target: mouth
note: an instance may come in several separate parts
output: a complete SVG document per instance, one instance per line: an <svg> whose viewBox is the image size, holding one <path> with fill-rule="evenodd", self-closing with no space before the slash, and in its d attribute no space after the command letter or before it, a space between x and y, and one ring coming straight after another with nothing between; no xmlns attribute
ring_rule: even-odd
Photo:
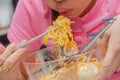
<svg viewBox="0 0 120 80"><path fill-rule="evenodd" d="M66 9L60 8L62 9L58 9L58 12L61 14L59 15L63 15L67 17L71 14L71 9Z"/></svg>

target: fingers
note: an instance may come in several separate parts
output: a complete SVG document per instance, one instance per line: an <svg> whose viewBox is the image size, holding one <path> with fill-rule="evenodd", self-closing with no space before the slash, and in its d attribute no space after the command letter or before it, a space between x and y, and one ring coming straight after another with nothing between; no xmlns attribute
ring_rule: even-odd
<svg viewBox="0 0 120 80"><path fill-rule="evenodd" d="M14 66L20 59L22 55L23 55L26 50L27 49L23 48L21 49L20 49L15 52L8 57L4 63L4 65L5 65L9 67L9 69L13 67L11 66Z"/></svg>
<svg viewBox="0 0 120 80"><path fill-rule="evenodd" d="M6 67L9 69L10 69L16 64L17 64L21 57L24 53L26 50L25 48L21 48L23 49L19 49L9 56L2 65L8 66ZM2 70L1 68L0 70Z"/></svg>
<svg viewBox="0 0 120 80"><path fill-rule="evenodd" d="M16 45L15 43L12 43L9 45L8 46L4 52L0 55L0 65L11 55L14 50L14 49Z"/></svg>
<svg viewBox="0 0 120 80"><path fill-rule="evenodd" d="M120 59L120 55L118 55L120 54L116 55L115 59L113 60L113 64L111 65L111 69L109 70L108 77L112 75L112 73L113 75L115 71L116 73L116 68L117 70L120 66L120 62L119 64Z"/></svg>

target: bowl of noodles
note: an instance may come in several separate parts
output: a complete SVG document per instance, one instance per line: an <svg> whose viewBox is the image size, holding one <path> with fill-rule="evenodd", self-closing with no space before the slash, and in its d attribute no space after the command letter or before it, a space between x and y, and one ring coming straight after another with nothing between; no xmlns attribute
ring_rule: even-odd
<svg viewBox="0 0 120 80"><path fill-rule="evenodd" d="M25 57L23 62L26 70L30 79L33 80L95 80L97 75L98 75L101 65L101 64L96 58L92 58L91 55L91 54L95 53L95 49L91 49L90 51L86 52L83 54L78 54L78 50L77 45L73 38L72 29L71 31L70 25L72 22L67 18L63 16L59 16L56 20L57 21L54 21L52 26L48 27L47 31L46 29L47 34L44 37L44 41L46 45L47 45L49 41L47 40L52 39L53 42L55 46L48 47L37 51L32 53L29 55ZM64 57L63 55L64 52Z"/></svg>
<svg viewBox="0 0 120 80"><path fill-rule="evenodd" d="M26 70L30 79L33 80L96 80L96 76L97 76L100 70L101 64L96 58L92 58L88 61L87 62L90 53L94 51L90 51L83 54L79 54L77 55L71 56L64 58L57 59L54 57L53 56L58 53L58 50L57 49L52 47L50 47L34 52L26 57L25 57L23 62Z"/></svg>

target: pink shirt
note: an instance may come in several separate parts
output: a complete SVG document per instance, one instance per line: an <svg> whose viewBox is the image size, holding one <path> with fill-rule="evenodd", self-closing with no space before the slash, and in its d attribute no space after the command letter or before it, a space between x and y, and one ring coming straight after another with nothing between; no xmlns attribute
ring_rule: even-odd
<svg viewBox="0 0 120 80"><path fill-rule="evenodd" d="M19 43L24 40L28 40L40 34L45 31L47 27L51 25L52 22L51 17L51 11L45 3L44 0L20 0L19 2L15 13L13 19L8 35L8 40L9 38L10 42L14 42ZM102 19L110 18L117 15L120 11L120 5L119 0L97 0L97 1L92 10L87 14L83 17L82 18L78 17L71 19L72 20L76 22L77 23L72 24L71 29L72 27L73 31L74 38L76 41L78 45L79 50L90 38L88 35L89 34L93 34L97 32L100 28L100 27L104 25L100 25L102 21ZM40 48L41 44L43 43L43 39L40 39L29 45L29 49L31 50L35 50ZM98 26L97 28L93 29L93 28L97 26Z"/></svg>
<svg viewBox="0 0 120 80"><path fill-rule="evenodd" d="M12 23L8 34L8 40L9 38L10 42L14 42L19 43L24 40L28 40L40 34L45 31L47 27L51 25L52 22L51 17L51 11L49 7L45 4L44 0L19 0L18 7L17 5L16 11L14 15ZM104 23L102 23L102 20L105 19L113 17L120 13L120 1L118 0L97 0L97 1L92 10L87 14L83 17L82 18L78 17L72 19L70 20L77 22L73 24L72 24L71 28L72 28L75 41L77 42L79 50L86 42L88 42L92 37L87 35L91 34L95 34L99 31L102 26L104 26ZM38 40L29 45L29 50L33 50L32 51L36 50L40 48L41 44L43 44L43 38L42 38ZM118 79L114 79L114 80L118 80ZM113 80L112 78L110 79ZM118 74L120 74L119 72Z"/></svg>

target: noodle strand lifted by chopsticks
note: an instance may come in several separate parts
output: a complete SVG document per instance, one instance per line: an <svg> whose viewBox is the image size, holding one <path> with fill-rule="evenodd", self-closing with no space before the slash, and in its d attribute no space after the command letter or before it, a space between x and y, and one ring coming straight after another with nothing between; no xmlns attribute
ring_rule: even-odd
<svg viewBox="0 0 120 80"><path fill-rule="evenodd" d="M48 43L48 38L51 39L52 39L52 40L55 44L59 51L60 53L61 49L60 50L61 46L64 46L64 51L66 54L68 50L69 51L73 49L77 50L75 52L77 53L78 52L77 49L78 51L76 43L73 38L73 35L71 31L72 31L70 26L71 24L71 23L70 19L67 18L63 16L59 16L56 20L57 21L53 21L53 25L47 28L49 29L46 30L48 34L45 36L44 37L44 41L47 45Z"/></svg>

